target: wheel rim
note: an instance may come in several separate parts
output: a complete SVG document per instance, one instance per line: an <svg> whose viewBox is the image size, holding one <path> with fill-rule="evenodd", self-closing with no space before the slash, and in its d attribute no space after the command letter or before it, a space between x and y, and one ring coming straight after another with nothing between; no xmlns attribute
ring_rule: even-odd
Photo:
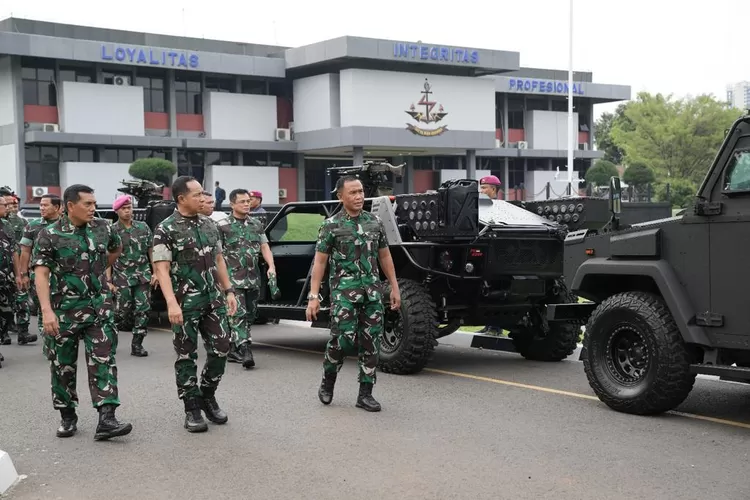
<svg viewBox="0 0 750 500"><path fill-rule="evenodd" d="M612 330L608 340L605 353L607 370L621 385L636 385L645 378L650 363L650 359L644 335L631 325L623 325Z"/></svg>
<svg viewBox="0 0 750 500"><path fill-rule="evenodd" d="M390 353L395 352L399 347L403 339L404 325L402 315L398 312L388 311L386 315L384 323L384 330L381 342L381 352Z"/></svg>

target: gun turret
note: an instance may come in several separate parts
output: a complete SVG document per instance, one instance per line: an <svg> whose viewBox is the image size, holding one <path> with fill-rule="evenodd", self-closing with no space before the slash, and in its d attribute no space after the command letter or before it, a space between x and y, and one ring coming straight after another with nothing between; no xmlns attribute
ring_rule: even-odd
<svg viewBox="0 0 750 500"><path fill-rule="evenodd" d="M135 197L137 201L137 208L146 208L149 202L162 199L163 184L141 179L134 179L124 180L124 178L121 182L125 187L117 189L118 191Z"/></svg>
<svg viewBox="0 0 750 500"><path fill-rule="evenodd" d="M333 167L326 169L329 175L335 174L339 176L351 175L357 177L363 184L365 191L365 196L369 198L381 196L388 196L392 194L392 187L386 185L388 182L388 174L390 173L396 176L402 176L405 163L395 166L387 162L364 161L362 165L358 165L342 167Z"/></svg>

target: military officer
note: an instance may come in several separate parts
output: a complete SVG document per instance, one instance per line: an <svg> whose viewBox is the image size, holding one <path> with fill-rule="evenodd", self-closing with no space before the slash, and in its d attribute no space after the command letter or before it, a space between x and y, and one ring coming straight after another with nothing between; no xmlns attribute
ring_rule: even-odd
<svg viewBox="0 0 750 500"><path fill-rule="evenodd" d="M174 181L171 191L177 207L174 213L161 222L154 231L152 257L158 282L167 304L169 318L173 332L173 343L177 356L175 369L178 397L183 400L186 414L184 426L190 433L207 431L207 425L201 414L202 409L210 421L219 424L227 423L228 416L219 406L215 394L225 370L230 341L227 314L234 315L237 304L227 271L218 230L215 223L200 213L203 203L202 185L192 177L180 176ZM198 385L196 358L199 332L203 339L208 355Z"/></svg>
<svg viewBox="0 0 750 500"><path fill-rule="evenodd" d="M30 261L32 249L37 236L41 229L57 221L60 216L61 210L61 201L60 197L54 194L46 194L41 197L39 206L40 212L40 218L31 220L28 224L20 241L21 252L19 261L19 265L21 277L21 285L23 289L28 291L29 296L34 300L39 318L41 317L41 312L39 306L38 299L33 286L34 274L32 269L30 269ZM47 357L47 340L43 338L43 352ZM38 332L43 335L42 321L38 319Z"/></svg>
<svg viewBox="0 0 750 500"><path fill-rule="evenodd" d="M53 407L60 410L62 418L57 437L71 437L77 430L77 416L75 410L77 405L76 378L79 340L83 340L87 362L89 386L92 403L99 413L99 419L94 438L100 441L130 433L133 425L116 420L115 409L120 405L116 364L113 345L116 341L117 332L114 323L112 297L108 290L107 269L117 258L121 250L121 240L107 220L95 218L96 202L93 188L77 183L68 187L62 195L67 214L39 232L32 253L36 289L41 309L44 333L55 340L48 345L52 377Z"/></svg>
<svg viewBox="0 0 750 500"><path fill-rule="evenodd" d="M156 280L152 273L150 257L151 253L152 233L148 225L143 222L133 220L133 209L131 197L123 194L114 201L113 208L118 216L118 221L114 223L113 228L122 241L123 249L118 259L114 263L111 270L112 276L110 287L116 295L116 314L123 318L132 318L132 332L131 355L144 358L149 355L142 344L146 335L151 305L151 289Z"/></svg>
<svg viewBox="0 0 750 500"><path fill-rule="evenodd" d="M38 340L35 335L30 336L28 333L29 318L30 314L28 302L28 295L25 290L18 288L14 290L13 308L16 316L11 320L11 326L8 330L16 330L19 336L18 341L21 345ZM19 207L19 198L8 189L3 188L4 196L7 206L7 211L6 218L13 229L16 243L20 242L27 223L26 219L18 215ZM2 343L6 345L11 343L11 339L6 332L6 336L2 337ZM17 251L20 252L20 247L17 246ZM15 282L13 286L15 289Z"/></svg>
<svg viewBox="0 0 750 500"><path fill-rule="evenodd" d="M372 390L375 383L384 312L378 259L390 286L390 308L396 311L400 306L400 291L382 223L378 217L363 210L364 198L364 189L360 180L352 176L343 176L337 181L336 188L337 196L343 206L339 212L324 221L320 227L314 260L306 315L308 321L316 319L320 308L319 288L330 260L329 286L333 325L331 337L326 347L323 366L324 374L318 394L322 404L331 404L337 374L342 367L345 356L358 347L359 382L360 388L356 406L369 411L380 411L381 405L372 397Z"/></svg>
<svg viewBox="0 0 750 500"><path fill-rule="evenodd" d="M16 283L16 276L19 276L18 271L18 263L17 244L12 227L6 218L7 208L6 198L0 195L0 336L6 337L13 314L13 296L16 285L21 283ZM0 353L0 366L2 366L3 357Z"/></svg>
<svg viewBox="0 0 750 500"><path fill-rule="evenodd" d="M237 312L229 321L234 346L228 355L228 361L240 363L246 368L254 367L255 363L251 349L252 340L250 331L257 314L257 304L261 285L258 254L262 254L268 268L267 273L269 277L275 274L274 261L263 226L257 218L248 216L251 203L250 193L244 189L234 189L229 196L232 214L217 223L231 283L237 298Z"/></svg>

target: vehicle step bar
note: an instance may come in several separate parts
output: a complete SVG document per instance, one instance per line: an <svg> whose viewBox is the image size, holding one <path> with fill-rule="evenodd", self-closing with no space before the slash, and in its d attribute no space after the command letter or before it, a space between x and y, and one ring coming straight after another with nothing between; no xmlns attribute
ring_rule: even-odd
<svg viewBox="0 0 750 500"><path fill-rule="evenodd" d="M691 364L690 369L690 373L698 374L718 376L725 380L748 382L750 382L750 368L739 367L723 365Z"/></svg>
<svg viewBox="0 0 750 500"><path fill-rule="evenodd" d="M306 306L299 306L292 304L281 304L267 303L258 305L258 314L262 316L287 320L306 321ZM330 309L327 307L321 307L317 317L316 323L328 321L330 316Z"/></svg>

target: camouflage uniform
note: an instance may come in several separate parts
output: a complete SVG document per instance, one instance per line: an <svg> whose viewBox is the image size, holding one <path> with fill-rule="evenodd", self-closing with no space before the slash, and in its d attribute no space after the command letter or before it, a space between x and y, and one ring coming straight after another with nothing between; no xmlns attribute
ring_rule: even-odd
<svg viewBox="0 0 750 500"><path fill-rule="evenodd" d="M232 214L217 223L221 239L223 251L229 274L230 282L235 291L235 295L237 299L237 310L234 316L229 318L232 340L238 352L240 360L242 351L248 347L252 342L250 331L257 314L257 303L260 293L261 279L259 267L259 256L261 252L261 245L268 243L261 221L249 216L243 219L238 219Z"/></svg>
<svg viewBox="0 0 750 500"><path fill-rule="evenodd" d="M148 354L139 347L143 339L146 335L150 309L152 272L148 252L152 242L152 232L144 222L132 221L132 225L129 229L121 222L114 223L112 227L122 240L123 250L117 261L113 264L112 275L113 285L117 288L116 297L116 314L122 321L132 319L133 348L132 353Z"/></svg>
<svg viewBox="0 0 750 500"><path fill-rule="evenodd" d="M97 408L107 405L114 407L119 405L117 381L117 369L114 355L117 337L117 332L114 325L112 297L109 293L106 272L108 252L118 249L121 243L120 238L105 219L95 219L81 227L75 227L67 217L63 216L56 222L42 229L38 234L32 253L32 267L42 266L50 269L50 304L59 322L59 333L55 336L47 335L52 377L53 406L58 409L71 409L77 406L76 378L79 340L83 339L87 363L89 386L93 406Z"/></svg>
<svg viewBox="0 0 750 500"><path fill-rule="evenodd" d="M57 219L53 220L39 218L31 220L27 225L20 241L21 246L33 248L37 236L41 229L50 225L57 221ZM34 285L35 275L33 269L30 272L30 284L28 293L34 302L37 312L37 319L39 335L43 335L43 324L41 318L41 312ZM47 357L47 342L43 337L43 354Z"/></svg>
<svg viewBox="0 0 750 500"><path fill-rule="evenodd" d="M16 290L15 281L12 285L14 294L13 307L15 317L11 319L10 327L17 326L17 330L23 334L28 332L28 328L30 317L30 312L28 304L28 291ZM6 220L10 225L13 231L16 243L20 242L27 223L26 219L15 213L9 213ZM17 246L16 254L20 255L20 247ZM9 337L3 343L10 343Z"/></svg>
<svg viewBox="0 0 750 500"><path fill-rule="evenodd" d="M214 223L206 216L185 217L176 211L160 223L154 231L152 255L153 262L167 261L171 263L171 281L175 297L182 310L183 325L172 325L174 346L177 356L175 368L178 397L186 401L190 401L213 397L225 370L230 341L226 304L219 282L216 260L222 248L219 233ZM199 332L203 338L207 353L207 357L198 387L196 358Z"/></svg>
<svg viewBox="0 0 750 500"><path fill-rule="evenodd" d="M328 254L330 263L330 301L332 305L331 315L333 323L331 338L326 347L324 362L324 373L334 375L341 369L345 357L358 347L359 383L371 385L376 382L376 373L383 323L384 310L379 272L378 257L379 250L388 247L384 229L378 217L368 212L361 212L359 216L351 217L343 210L324 221L319 231L316 250Z"/></svg>
<svg viewBox="0 0 750 500"><path fill-rule="evenodd" d="M15 275L13 261L13 254L17 252L18 248L13 229L7 219L0 219L0 337L6 338L8 330L12 322L13 314L13 305L15 289Z"/></svg>

